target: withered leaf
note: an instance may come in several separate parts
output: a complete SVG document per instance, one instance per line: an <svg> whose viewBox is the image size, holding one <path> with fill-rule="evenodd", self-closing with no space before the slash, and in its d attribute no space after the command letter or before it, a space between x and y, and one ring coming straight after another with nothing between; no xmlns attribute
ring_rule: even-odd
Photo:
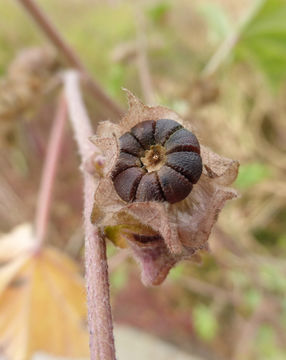
<svg viewBox="0 0 286 360"><path fill-rule="evenodd" d="M79 269L75 262L55 248L47 247L37 251L33 239L32 228L28 223L17 228L0 241L0 261L5 259L6 263L0 268L0 346L5 356L10 360L21 360L30 359L34 352L39 351L61 356L79 357L88 356L88 335L85 324L86 314L84 283L79 273Z"/></svg>

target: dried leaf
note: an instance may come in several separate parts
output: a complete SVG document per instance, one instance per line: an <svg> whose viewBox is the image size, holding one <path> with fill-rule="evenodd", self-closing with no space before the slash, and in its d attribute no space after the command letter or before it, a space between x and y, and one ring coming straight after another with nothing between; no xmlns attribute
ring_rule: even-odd
<svg viewBox="0 0 286 360"><path fill-rule="evenodd" d="M13 360L21 360L30 359L34 352L41 351L61 356L79 357L88 355L88 335L85 322L86 314L84 285L77 265L68 257L54 248L46 248L36 251L35 243L32 236L32 227L26 224L20 226L0 240L0 259L9 259L9 261L0 268L0 347L7 358ZM11 254L9 249L17 249L21 250Z"/></svg>

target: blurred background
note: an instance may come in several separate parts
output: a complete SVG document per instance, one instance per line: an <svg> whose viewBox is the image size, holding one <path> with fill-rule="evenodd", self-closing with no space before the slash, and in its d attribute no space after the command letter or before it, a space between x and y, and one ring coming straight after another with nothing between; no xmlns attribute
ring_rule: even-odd
<svg viewBox="0 0 286 360"><path fill-rule="evenodd" d="M126 109L126 100L122 87L128 88L144 101L169 106L194 125L202 142L223 156L239 160L241 164L238 178L234 186L241 194L240 199L228 203L222 212L209 240L211 252L202 254L202 264L183 263L174 268L163 285L155 288L145 288L140 281L140 270L133 260L109 243L108 247L113 315L116 323L131 326L176 346L186 353L203 359L260 360L281 360L286 358L286 104L286 0L249 1L245 0L171 0L167 1L89 0L38 0L37 2L51 18L63 35L77 52L91 73L108 93ZM43 161L46 151L49 131L55 110L58 72L67 67L64 61L17 1L1 1L0 7L0 232L9 232L20 223L33 221ZM61 156L61 164L56 181L47 241L68 254L83 266L82 199L82 183L78 168L79 163L71 131L67 129ZM90 116L95 128L98 121L107 119L110 114L85 93ZM23 64L23 52L36 47L43 58L32 67Z"/></svg>

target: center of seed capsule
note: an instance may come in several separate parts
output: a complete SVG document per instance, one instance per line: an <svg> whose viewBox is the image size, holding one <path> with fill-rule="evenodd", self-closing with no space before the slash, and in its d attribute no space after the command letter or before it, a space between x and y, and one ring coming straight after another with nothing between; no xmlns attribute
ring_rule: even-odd
<svg viewBox="0 0 286 360"><path fill-rule="evenodd" d="M149 150L145 150L144 157L141 157L141 161L148 172L157 171L164 165L166 160L165 149L160 145L152 145Z"/></svg>

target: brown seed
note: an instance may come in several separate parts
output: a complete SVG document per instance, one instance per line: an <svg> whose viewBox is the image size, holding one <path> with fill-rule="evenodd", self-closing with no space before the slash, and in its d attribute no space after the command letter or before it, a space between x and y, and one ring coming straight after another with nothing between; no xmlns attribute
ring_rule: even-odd
<svg viewBox="0 0 286 360"><path fill-rule="evenodd" d="M157 144L164 144L169 137L176 131L183 127L177 122L173 120L167 119L161 119L156 122L155 135L155 140Z"/></svg>
<svg viewBox="0 0 286 360"><path fill-rule="evenodd" d="M134 136L145 150L149 149L150 146L155 144L154 133L156 123L152 120L148 120L140 123L133 127L131 130L132 135Z"/></svg>
<svg viewBox="0 0 286 360"><path fill-rule="evenodd" d="M183 128L177 131L171 135L165 144L165 148L167 152L168 153L182 151L191 151L200 154L200 146L198 141L195 135L191 132Z"/></svg>
<svg viewBox="0 0 286 360"><path fill-rule="evenodd" d="M163 166L158 172L158 177L166 200L171 203L175 203L184 199L190 193L192 189L192 185L187 179L187 178L182 175L178 172L167 166Z"/></svg>
<svg viewBox="0 0 286 360"><path fill-rule="evenodd" d="M152 172L146 174L142 177L137 189L136 196L136 201L165 201L164 196L158 180L156 172Z"/></svg>
<svg viewBox="0 0 286 360"><path fill-rule="evenodd" d="M202 171L202 161L200 155L196 153L192 152L187 152L181 151L183 152L177 152L167 155L167 159L166 164L167 165L183 175L192 183L195 184L199 179L201 175Z"/></svg>
<svg viewBox="0 0 286 360"><path fill-rule="evenodd" d="M120 151L125 152L126 152L135 156L140 156L143 152L144 154L144 150L138 141L133 135L129 133L125 133L125 134L121 136L119 140L120 144Z"/></svg>
<svg viewBox="0 0 286 360"><path fill-rule="evenodd" d="M138 185L142 177L145 173L145 171L141 168L137 167L133 167L125 170L118 174L113 181L115 189L120 197L124 200L124 201L129 202L133 201L135 196Z"/></svg>
<svg viewBox="0 0 286 360"><path fill-rule="evenodd" d="M143 165L142 164L139 158L135 156L128 153L122 152L120 152L117 162L111 176L113 180L119 173L120 173L125 170L132 167L140 167Z"/></svg>

